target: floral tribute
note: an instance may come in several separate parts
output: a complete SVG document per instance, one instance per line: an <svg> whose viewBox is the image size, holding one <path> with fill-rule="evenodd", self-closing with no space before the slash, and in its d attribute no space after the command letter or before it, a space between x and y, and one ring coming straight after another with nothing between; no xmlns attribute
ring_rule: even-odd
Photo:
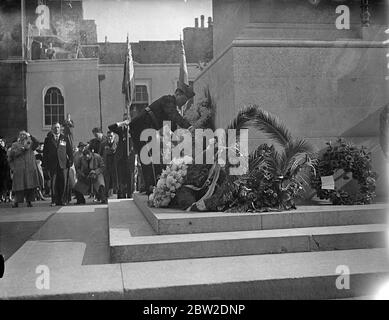
<svg viewBox="0 0 389 320"><path fill-rule="evenodd" d="M321 199L329 199L334 205L345 205L370 204L375 196L376 180L378 176L372 169L371 160L371 156L364 146L359 147L347 142L343 139L339 139L334 145L330 142L326 142L328 146L323 154L319 159L317 166L317 173L316 178L312 180L312 187L317 191L317 196ZM322 181L321 177L328 176L332 176L341 173L340 179L348 180L353 179L357 182L359 189L354 192L334 188L334 190L322 188Z"/></svg>
<svg viewBox="0 0 389 320"><path fill-rule="evenodd" d="M184 181L187 174L188 165L194 160L189 156L185 156L185 157L172 160L165 170L163 170L157 184L149 198L149 205L159 208L160 207L167 207L175 196L177 192L181 187Z"/></svg>
<svg viewBox="0 0 389 320"><path fill-rule="evenodd" d="M259 212L278 210L289 210L295 208L295 200L304 188L310 186L310 177L314 172L313 167L316 155L311 152L311 146L303 139L294 139L282 123L274 116L254 105L242 109L225 130L234 129L238 138L242 129L252 129L260 131L277 145L277 149L272 145L259 145L253 153L247 156L248 171L244 174L235 176L229 174L232 164L228 161L223 164L217 161L219 153L225 146L214 142L215 163L201 165L191 163L191 157L174 159L163 172L152 195L149 199L149 205L156 207L169 207L183 209L189 211ZM238 146L233 145L226 147L236 151L239 155ZM210 146L204 145L204 151Z"/></svg>

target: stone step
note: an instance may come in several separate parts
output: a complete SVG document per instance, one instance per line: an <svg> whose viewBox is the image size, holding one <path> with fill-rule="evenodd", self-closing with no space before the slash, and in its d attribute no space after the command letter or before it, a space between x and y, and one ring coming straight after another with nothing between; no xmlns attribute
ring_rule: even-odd
<svg viewBox="0 0 389 320"><path fill-rule="evenodd" d="M317 251L355 249L386 247L386 226L378 224L320 227L285 229L277 229L246 231L166 235L157 235L147 222L145 218L132 200L115 200L109 202L109 209L110 257L112 263L182 259L214 257L241 255L251 255L277 253Z"/></svg>
<svg viewBox="0 0 389 320"><path fill-rule="evenodd" d="M205 233L197 234L162 235L139 237L124 236L116 237L110 241L110 247L111 263L164 260L232 256L295 252L339 250L371 248L385 248L387 225L356 225L353 226L317 227L313 228L283 229L252 231Z"/></svg>
<svg viewBox="0 0 389 320"><path fill-rule="evenodd" d="M176 234L199 233L222 232L277 229L285 229L309 227L334 226L368 224L385 224L387 220L388 204L382 204L360 205L350 206L335 206L331 205L311 206L300 206L295 210L280 212L250 213L196 212L188 212L166 208L164 209L156 208L152 208L147 205L147 197L139 194L134 194L134 200L136 204L157 234Z"/></svg>
<svg viewBox="0 0 389 320"><path fill-rule="evenodd" d="M366 296L374 296L389 278L389 263L386 249L361 249L318 252L294 253L211 258L127 263L121 265L124 288L124 297L128 299L260 299L336 299ZM346 288L340 290L336 283L344 284Z"/></svg>

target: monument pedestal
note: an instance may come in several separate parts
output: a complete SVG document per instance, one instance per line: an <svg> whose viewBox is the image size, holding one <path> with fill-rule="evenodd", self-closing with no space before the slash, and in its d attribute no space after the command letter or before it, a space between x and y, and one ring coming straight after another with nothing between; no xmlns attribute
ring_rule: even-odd
<svg viewBox="0 0 389 320"><path fill-rule="evenodd" d="M373 294L374 288L389 275L389 265L384 248L386 244L386 212L389 206L382 204L363 206L304 206L295 211L264 213L190 213L178 210L149 208L145 197L134 193L134 200L120 200L108 201L111 263L121 263L126 297L141 299L314 299L346 298ZM334 287L336 266L344 264L350 266L353 290L338 290Z"/></svg>

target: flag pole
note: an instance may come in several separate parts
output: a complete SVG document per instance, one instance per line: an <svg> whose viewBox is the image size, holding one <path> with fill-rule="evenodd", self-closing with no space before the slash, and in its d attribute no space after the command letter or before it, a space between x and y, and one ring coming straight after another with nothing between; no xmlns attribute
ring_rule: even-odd
<svg viewBox="0 0 389 320"><path fill-rule="evenodd" d="M131 97L128 91L126 102L127 112L127 119L130 120L131 120L130 115L130 103L131 105L132 95ZM130 151L130 139L129 126L127 126L127 155L129 161ZM130 44L129 41L129 33L127 33L127 55L131 54L130 53L128 49ZM130 60L130 56L126 57L126 63L129 64ZM130 89L128 85L127 86L127 90L130 91ZM131 66L127 65L127 69L128 68Z"/></svg>
<svg viewBox="0 0 389 320"><path fill-rule="evenodd" d="M22 46L22 57L23 61L25 61L26 55L25 49L26 51L26 46L25 41L26 43L25 34L25 12L26 8L25 7L25 0L21 0L21 28Z"/></svg>

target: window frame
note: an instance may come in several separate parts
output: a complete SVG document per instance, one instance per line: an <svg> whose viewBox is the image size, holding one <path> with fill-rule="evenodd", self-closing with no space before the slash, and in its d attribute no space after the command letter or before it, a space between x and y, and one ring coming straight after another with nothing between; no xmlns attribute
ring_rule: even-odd
<svg viewBox="0 0 389 320"><path fill-rule="evenodd" d="M45 86L45 87L42 92L42 129L45 130L51 130L52 125L46 125L45 122L45 106L46 106L45 102L45 98L47 93L51 88L55 88L59 90L63 98L64 118L65 120L66 118L67 109L66 106L66 100L65 91L62 85L58 84L52 84Z"/></svg>
<svg viewBox="0 0 389 320"><path fill-rule="evenodd" d="M133 106L137 104L145 104L150 105L151 101L151 80L147 79L136 79L135 82L135 87L138 86L145 86L147 90L148 97L148 101L140 102L136 101L132 101L131 105L131 109L133 109ZM136 92L135 95L136 97Z"/></svg>

